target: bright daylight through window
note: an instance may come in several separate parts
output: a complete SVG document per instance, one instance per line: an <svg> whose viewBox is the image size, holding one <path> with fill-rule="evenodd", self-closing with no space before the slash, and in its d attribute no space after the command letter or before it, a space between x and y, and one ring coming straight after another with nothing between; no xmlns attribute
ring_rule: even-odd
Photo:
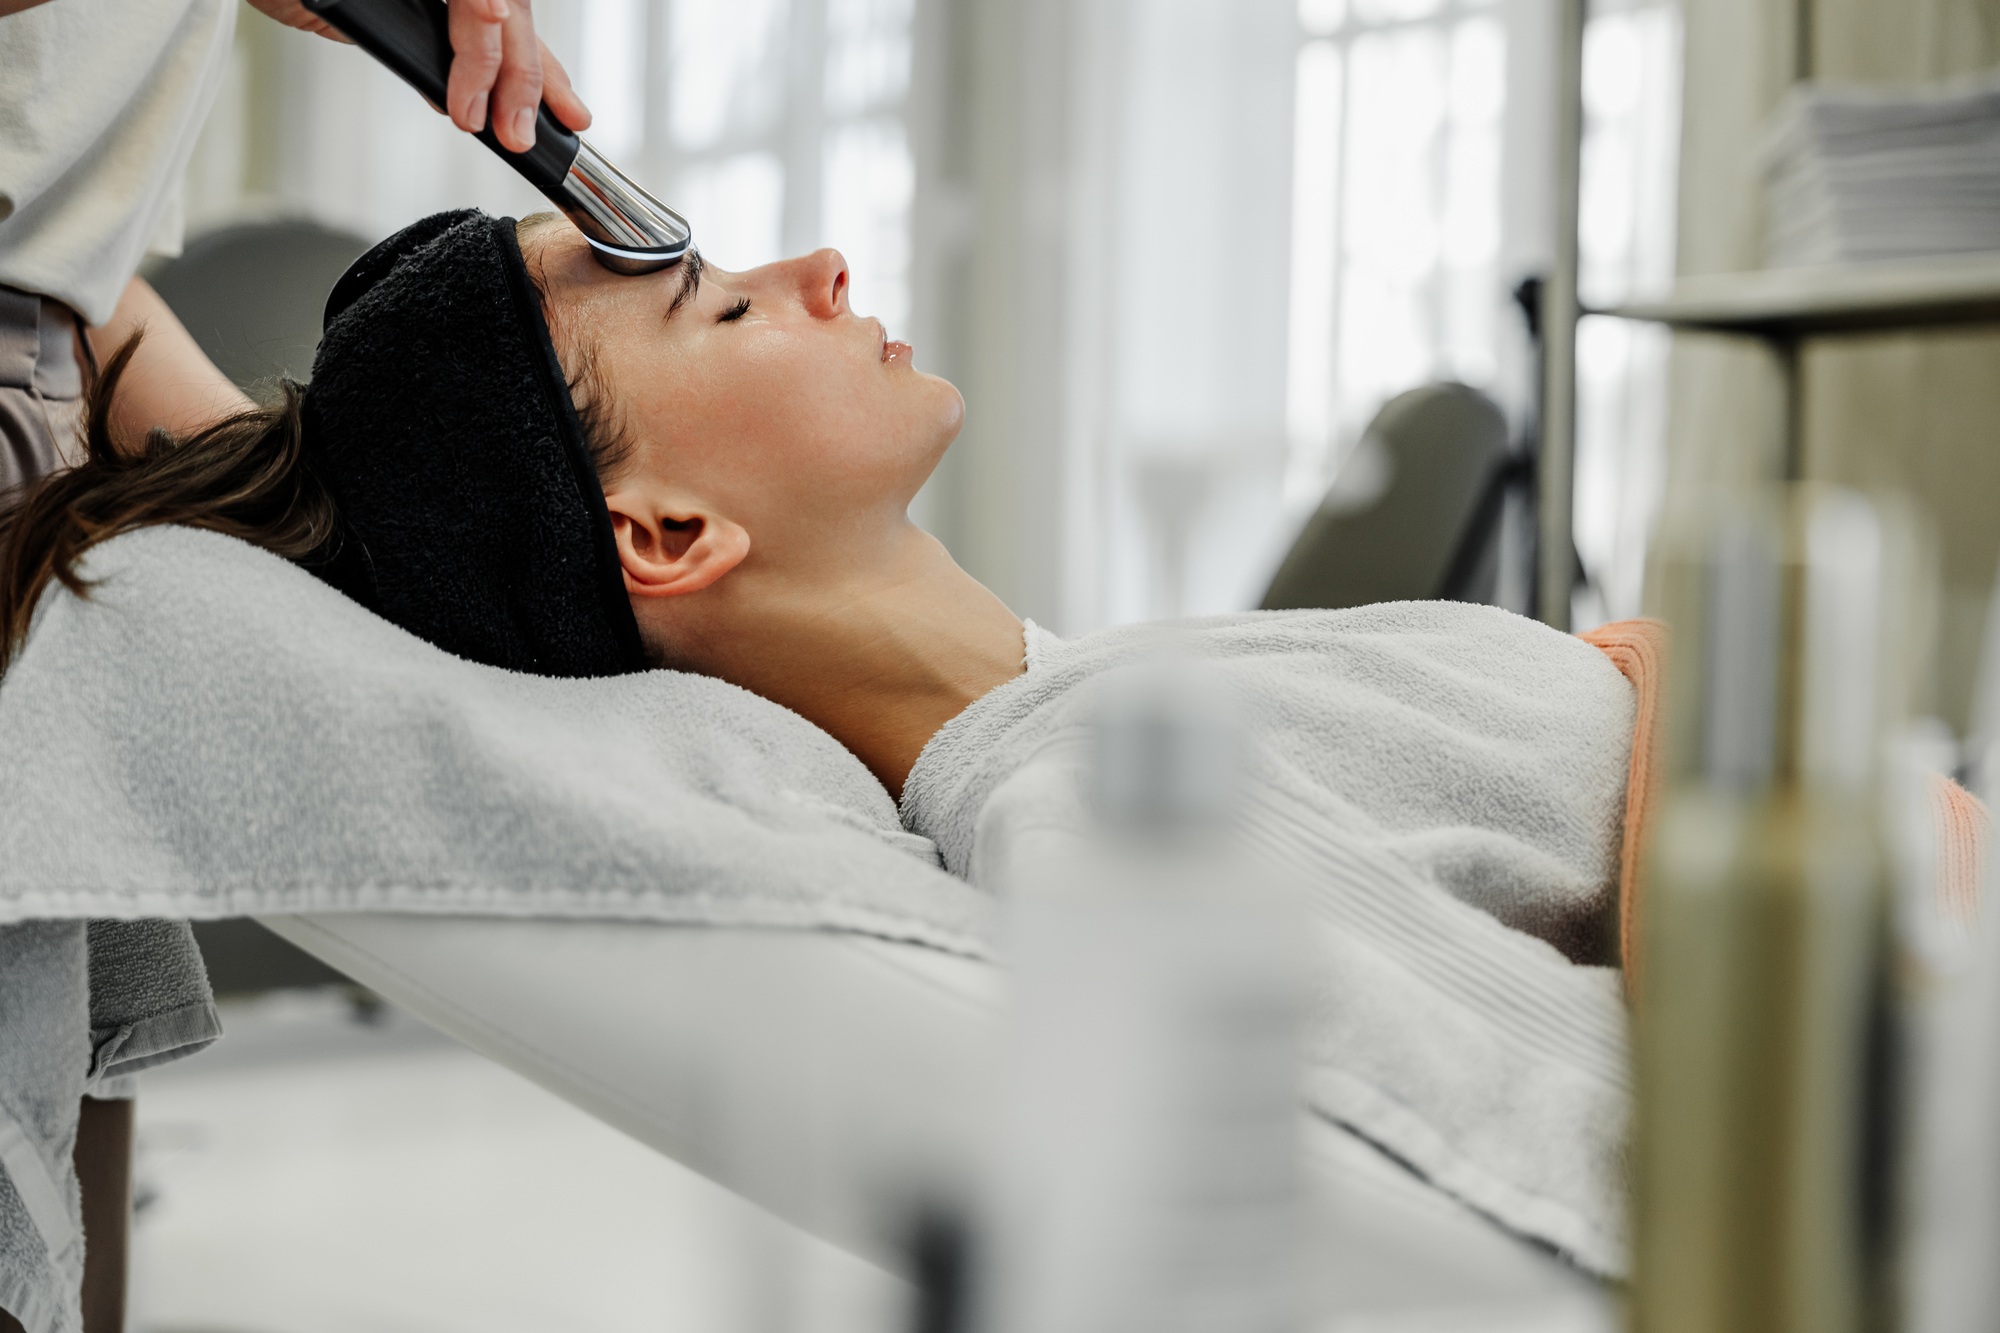
<svg viewBox="0 0 2000 1333"><path fill-rule="evenodd" d="M1501 355L1515 314L1507 293L1527 272L1503 268L1503 255L1547 253L1548 237L1504 235L1504 221L1546 215L1536 199L1518 207L1517 191L1546 189L1549 146L1519 132L1532 121L1507 116L1509 16L1521 10L1486 0L1300 0L1296 80L1285 500L1294 514L1315 504L1352 445L1387 397L1429 381L1453 378L1486 390L1519 410L1533 403L1530 365ZM1586 47L1586 125L1581 239L1585 303L1606 303L1659 287L1672 276L1680 26L1671 0L1595 4ZM1577 540L1591 581L1587 619L1636 613L1644 547L1659 494L1666 344L1653 330L1593 318L1580 330Z"/></svg>
<svg viewBox="0 0 2000 1333"><path fill-rule="evenodd" d="M1292 307L1287 422L1292 444L1286 477L1287 499L1294 508L1317 500L1341 455L1385 398L1428 380L1447 377L1485 385L1495 377L1495 325L1504 310L1503 275L1497 272L1506 36L1491 0L1303 0L1299 11L1305 39L1297 56Z"/></svg>
<svg viewBox="0 0 2000 1333"><path fill-rule="evenodd" d="M578 72L599 119L590 136L619 161L628 161L692 219L705 255L725 268L749 267L825 244L839 247L850 263L860 304L899 329L909 312L910 218L914 176L903 115L910 77L913 0L586 0Z"/></svg>

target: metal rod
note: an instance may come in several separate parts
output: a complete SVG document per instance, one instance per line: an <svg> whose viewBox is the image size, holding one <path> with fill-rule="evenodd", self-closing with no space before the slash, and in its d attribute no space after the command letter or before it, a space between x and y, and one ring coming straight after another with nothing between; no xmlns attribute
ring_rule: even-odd
<svg viewBox="0 0 2000 1333"><path fill-rule="evenodd" d="M1787 483L1804 479L1805 455L1802 350L1800 339L1792 336L1770 338L1767 343L1776 362L1780 375L1783 413L1780 462L1782 477Z"/></svg>
<svg viewBox="0 0 2000 1333"><path fill-rule="evenodd" d="M1569 630L1574 577L1573 511L1576 422L1576 337L1579 314L1579 200L1583 127L1583 42L1588 0L1559 0L1556 76L1556 136L1554 165L1554 260L1543 290L1544 387L1540 453L1537 469L1539 512L1537 606L1541 620L1557 629Z"/></svg>

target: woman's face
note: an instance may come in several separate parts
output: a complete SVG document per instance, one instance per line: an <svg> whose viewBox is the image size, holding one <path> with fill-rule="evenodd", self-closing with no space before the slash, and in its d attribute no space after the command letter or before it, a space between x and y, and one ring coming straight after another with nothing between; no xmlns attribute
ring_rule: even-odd
<svg viewBox="0 0 2000 1333"><path fill-rule="evenodd" d="M889 340L880 321L851 311L846 263L832 249L738 273L687 261L651 276L621 276L600 267L573 226L552 220L523 237L528 262L542 281L559 344L589 346L596 356L591 378L637 450L614 484L648 483L686 493L687 500L719 511L750 534L752 558L825 557L870 524L903 523L908 505L960 428L964 403L951 383L915 370L909 345Z"/></svg>

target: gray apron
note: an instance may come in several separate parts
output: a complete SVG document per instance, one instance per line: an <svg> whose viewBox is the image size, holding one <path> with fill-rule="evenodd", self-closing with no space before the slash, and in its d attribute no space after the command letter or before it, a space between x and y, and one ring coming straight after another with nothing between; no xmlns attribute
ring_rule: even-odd
<svg viewBox="0 0 2000 1333"><path fill-rule="evenodd" d="M0 494L82 459L82 381L79 347L85 347L74 315L61 303L0 285Z"/></svg>

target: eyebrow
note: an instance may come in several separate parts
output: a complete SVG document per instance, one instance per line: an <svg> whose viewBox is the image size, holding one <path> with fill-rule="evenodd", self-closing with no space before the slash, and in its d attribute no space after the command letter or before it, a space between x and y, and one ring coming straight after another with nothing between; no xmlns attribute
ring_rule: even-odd
<svg viewBox="0 0 2000 1333"><path fill-rule="evenodd" d="M681 284L664 317L669 320L697 293L704 265L699 251L691 247L681 261L682 277Z"/></svg>

